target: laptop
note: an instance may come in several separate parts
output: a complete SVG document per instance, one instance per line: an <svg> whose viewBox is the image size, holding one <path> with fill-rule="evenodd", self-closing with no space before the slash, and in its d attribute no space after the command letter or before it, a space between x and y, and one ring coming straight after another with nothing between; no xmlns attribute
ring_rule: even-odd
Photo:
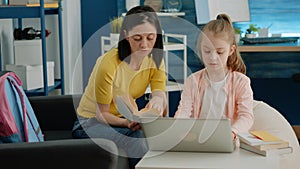
<svg viewBox="0 0 300 169"><path fill-rule="evenodd" d="M141 123L148 145L150 151L167 151L190 152L233 152L235 149L235 142L232 137L231 123L229 119L202 119L182 118L160 117L153 120L149 120L148 117L141 118Z"/></svg>

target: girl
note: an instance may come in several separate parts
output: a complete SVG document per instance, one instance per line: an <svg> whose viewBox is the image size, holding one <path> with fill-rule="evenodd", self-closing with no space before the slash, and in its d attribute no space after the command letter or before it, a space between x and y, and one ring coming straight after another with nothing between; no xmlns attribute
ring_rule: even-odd
<svg viewBox="0 0 300 169"><path fill-rule="evenodd" d="M233 137L235 138L237 132L244 132L249 130L253 123L253 114L252 110L253 98L253 93L250 84L250 80L246 75L246 67L239 53L235 39L232 23L228 15L224 14L218 15L216 20L212 20L204 26L203 31L198 40L198 45L205 68L192 74L186 81L184 85L183 90L177 112L175 114L175 118L201 118L205 119L210 118L230 118L231 120Z"/></svg>

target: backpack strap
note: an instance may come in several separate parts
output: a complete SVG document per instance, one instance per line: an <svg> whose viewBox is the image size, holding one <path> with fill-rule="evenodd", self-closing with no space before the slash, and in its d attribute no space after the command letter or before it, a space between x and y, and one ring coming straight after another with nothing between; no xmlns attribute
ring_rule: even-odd
<svg viewBox="0 0 300 169"><path fill-rule="evenodd" d="M1 89L0 95L1 101L0 108L1 112L0 116L2 116L3 120L3 122L1 119L0 124L1 129L0 132L0 136L9 136L18 133L20 133L18 128L16 124L7 99L5 92L5 83L9 75L15 78L16 78L16 82L20 84L21 84L21 80L12 72L7 72L9 73L2 74L0 77L0 91Z"/></svg>
<svg viewBox="0 0 300 169"><path fill-rule="evenodd" d="M16 90L21 102L21 106L23 119L23 125L24 129L25 141L28 142L28 132L27 117L28 117L27 115L27 111L24 99L24 96L19 86L20 86L21 82L20 81L16 80L15 79L16 76L12 77L13 76L8 76L8 78L13 86L14 86Z"/></svg>
<svg viewBox="0 0 300 169"><path fill-rule="evenodd" d="M22 84L20 79L15 75L17 74L13 74L13 76L8 76L8 79L10 79L12 84L13 84L16 90L21 102L21 106L23 118L24 122L23 121L24 129L25 141L27 142L31 141L29 139L29 131L27 121L27 117L30 124L34 131L34 133L38 139L40 141L41 141L39 135L39 134L41 131L40 127L36 128L35 127L32 120L30 114L29 116L28 110L26 106L24 92L23 93L23 88L21 88Z"/></svg>

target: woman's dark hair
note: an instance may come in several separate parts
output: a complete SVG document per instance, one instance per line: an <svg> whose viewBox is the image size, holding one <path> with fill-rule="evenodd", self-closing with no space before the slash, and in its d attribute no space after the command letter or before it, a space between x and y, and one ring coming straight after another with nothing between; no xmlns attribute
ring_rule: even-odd
<svg viewBox="0 0 300 169"><path fill-rule="evenodd" d="M157 68L159 68L160 65L163 58L163 44L162 31L160 23L158 18L155 12L152 7L146 6L136 6L128 11L123 21L119 38L118 46L118 50L119 58L122 61L126 58L131 55L131 50L129 42L126 40L126 36L124 32L124 30L127 32L131 30L134 27L148 22L149 23L153 25L156 29L157 33L157 36L156 41L152 50L150 54L153 58ZM130 59L129 59L125 61L130 61Z"/></svg>

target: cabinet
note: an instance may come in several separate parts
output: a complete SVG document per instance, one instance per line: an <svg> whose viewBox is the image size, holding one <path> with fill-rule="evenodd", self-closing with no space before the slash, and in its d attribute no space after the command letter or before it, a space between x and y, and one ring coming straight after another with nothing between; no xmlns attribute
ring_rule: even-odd
<svg viewBox="0 0 300 169"><path fill-rule="evenodd" d="M38 95L47 95L52 90L60 88L62 96L64 93L64 67L63 44L62 24L61 7L61 1L58 2L58 7L50 8L44 8L44 0L40 0L40 6L29 6L31 7L23 6L10 6L8 5L4 6L0 6L0 19L7 19L11 18L14 19L18 19L18 26L21 27L22 25L22 18L39 18L40 20L41 30L42 52L43 77L44 87L40 89L25 91L27 95L31 96ZM54 86L48 86L47 73L47 61L46 50L45 19L45 15L58 15L59 43L59 55L60 65L60 79L55 79Z"/></svg>
<svg viewBox="0 0 300 169"><path fill-rule="evenodd" d="M187 76L187 47L186 49L187 41L187 37L186 35L178 34L171 34L167 33L165 34L164 35L165 42L164 45L165 58L166 68L166 72L169 72L169 52L174 51L182 50L183 52L183 77L184 81L186 80ZM170 41L171 38L176 39L176 42L174 42Z"/></svg>

